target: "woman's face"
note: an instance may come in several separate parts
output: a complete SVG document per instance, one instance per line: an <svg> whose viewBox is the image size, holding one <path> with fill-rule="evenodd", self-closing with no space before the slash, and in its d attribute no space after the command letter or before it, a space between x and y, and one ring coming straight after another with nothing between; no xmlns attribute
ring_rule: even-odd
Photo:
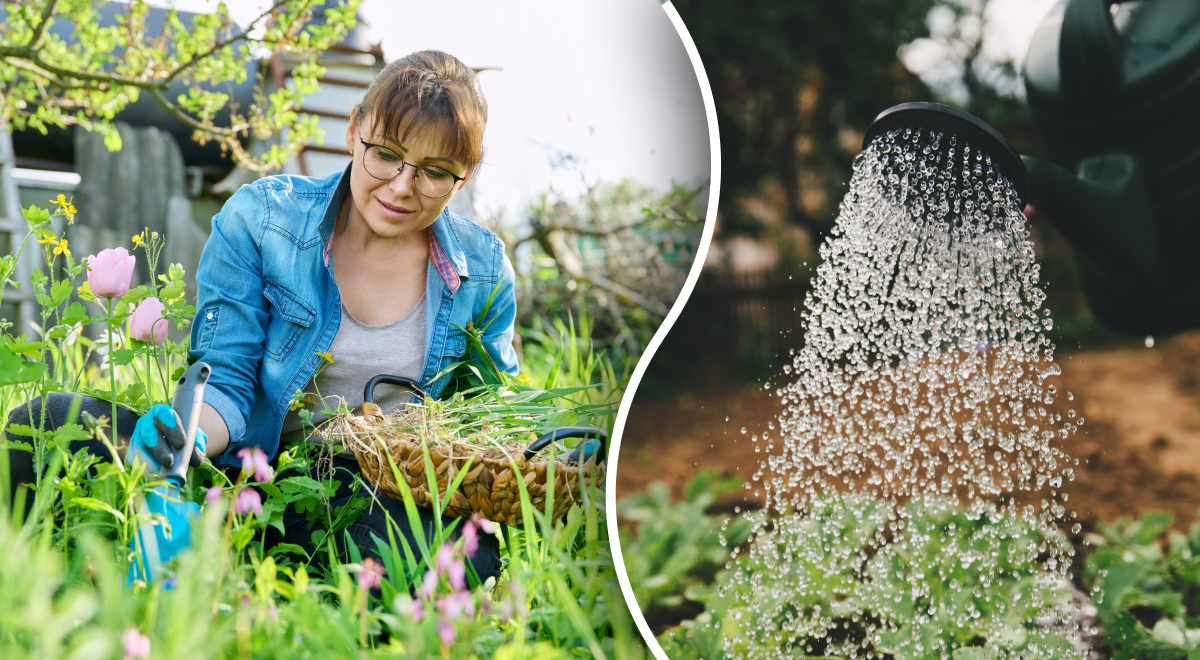
<svg viewBox="0 0 1200 660"><path fill-rule="evenodd" d="M418 191L414 179L415 168L427 165L434 165L459 177L465 177L465 167L437 149L438 140L431 139L427 133L412 132L404 144L398 144L372 132L369 120L360 127L351 122L346 135L348 149L354 154L350 185L353 202L351 210L352 219L363 221L372 233L385 238L394 238L420 231L431 226L466 180L455 183L450 193L440 198L427 197ZM363 164L366 150L363 142L385 146L406 163L401 173L390 180L377 179L366 171Z"/></svg>

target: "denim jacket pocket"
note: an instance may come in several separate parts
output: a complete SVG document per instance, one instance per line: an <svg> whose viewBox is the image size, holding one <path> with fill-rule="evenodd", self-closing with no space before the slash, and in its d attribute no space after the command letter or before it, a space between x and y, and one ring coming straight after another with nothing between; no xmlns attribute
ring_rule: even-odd
<svg viewBox="0 0 1200 660"><path fill-rule="evenodd" d="M273 282L267 281L264 287L264 294L273 307L267 327L264 351L266 355L279 362L284 360L296 342L301 332L310 327L316 316L315 310L294 294Z"/></svg>

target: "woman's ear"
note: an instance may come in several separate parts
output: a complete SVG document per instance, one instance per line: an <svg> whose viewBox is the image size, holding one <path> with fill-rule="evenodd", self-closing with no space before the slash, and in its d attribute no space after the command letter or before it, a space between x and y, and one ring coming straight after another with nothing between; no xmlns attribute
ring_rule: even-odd
<svg viewBox="0 0 1200 660"><path fill-rule="evenodd" d="M348 124L345 137L347 149L350 154L353 154L355 150L354 144L357 131L356 118L360 107L356 104L350 115L350 120Z"/></svg>

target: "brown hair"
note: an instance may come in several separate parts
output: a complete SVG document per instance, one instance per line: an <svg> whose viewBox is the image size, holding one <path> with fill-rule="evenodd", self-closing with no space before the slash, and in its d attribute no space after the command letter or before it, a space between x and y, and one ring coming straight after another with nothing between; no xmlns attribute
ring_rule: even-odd
<svg viewBox="0 0 1200 660"><path fill-rule="evenodd" d="M436 50L427 50L413 53L389 64L376 75L357 110L354 122L361 128L368 115L375 131L396 144L403 144L409 133L432 129L432 133L439 136L437 146L445 151L449 157L465 166L467 175L472 174L483 158L482 142L487 116L486 101L474 71L452 55Z"/></svg>

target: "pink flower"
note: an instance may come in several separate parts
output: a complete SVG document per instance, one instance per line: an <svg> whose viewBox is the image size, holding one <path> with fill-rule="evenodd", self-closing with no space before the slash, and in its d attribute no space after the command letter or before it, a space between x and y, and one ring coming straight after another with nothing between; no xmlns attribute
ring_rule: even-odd
<svg viewBox="0 0 1200 660"><path fill-rule="evenodd" d="M164 317L165 307L156 297L148 297L141 302L130 317L130 335L135 339L152 343L157 346L162 344L165 339L170 322Z"/></svg>
<svg viewBox="0 0 1200 660"><path fill-rule="evenodd" d="M223 489L218 486L213 486L206 492L205 499L207 503L214 503L220 500L223 494Z"/></svg>
<svg viewBox="0 0 1200 660"><path fill-rule="evenodd" d="M438 576L434 571L430 570L424 575L422 586L416 590L416 594L421 597L431 597L437 588L438 582Z"/></svg>
<svg viewBox="0 0 1200 660"><path fill-rule="evenodd" d="M467 522L463 529L461 538L463 543L462 549L466 556L473 557L478 548L479 543L478 536L475 524L471 522Z"/></svg>
<svg viewBox="0 0 1200 660"><path fill-rule="evenodd" d="M455 639L455 632L452 626L444 620L437 625L437 631L443 644L448 645L452 644Z"/></svg>
<svg viewBox="0 0 1200 660"><path fill-rule="evenodd" d="M135 257L129 254L122 246L118 248L102 250L98 255L89 255L87 259L88 269L87 275L89 287L93 295L102 298L111 298L123 296L129 289L136 261Z"/></svg>
<svg viewBox="0 0 1200 660"><path fill-rule="evenodd" d="M418 622L425 616L424 604L419 600L415 601L413 601L411 613L414 620Z"/></svg>
<svg viewBox="0 0 1200 660"><path fill-rule="evenodd" d="M447 595L439 601L438 606L442 612L445 620L454 620L460 617L464 612L469 615L474 615L474 601L470 593L463 591L459 591Z"/></svg>
<svg viewBox="0 0 1200 660"><path fill-rule="evenodd" d="M449 581L452 587L457 590L461 590L465 588L465 566L462 560L456 560L451 563L448 569L448 573Z"/></svg>
<svg viewBox="0 0 1200 660"><path fill-rule="evenodd" d="M252 449L243 449L238 451L237 455L243 459L243 472L253 472L255 481L260 483L270 481L274 475L273 471L270 466L266 454L260 449L256 447Z"/></svg>
<svg viewBox="0 0 1200 660"><path fill-rule="evenodd" d="M472 517L470 521L476 524L480 530L488 534L494 534L496 531L495 525L489 520L483 517L477 512L472 515Z"/></svg>
<svg viewBox="0 0 1200 660"><path fill-rule="evenodd" d="M448 571L454 559L453 554L453 550L450 544L446 543L439 548L435 556L435 562L437 574L440 575Z"/></svg>
<svg viewBox="0 0 1200 660"><path fill-rule="evenodd" d="M248 487L238 494L234 507L234 512L238 514L244 514L248 513L252 510L257 514L262 515L261 497L255 489Z"/></svg>
<svg viewBox="0 0 1200 660"><path fill-rule="evenodd" d="M381 586L381 579L385 571L383 566L381 565L372 558L368 557L363 560L362 564L357 576L357 582L359 587L365 590L375 589Z"/></svg>
<svg viewBox="0 0 1200 660"><path fill-rule="evenodd" d="M150 641L148 637L142 634L135 628L130 628L122 635L121 640L125 650L125 660L141 659L148 658L150 654Z"/></svg>

